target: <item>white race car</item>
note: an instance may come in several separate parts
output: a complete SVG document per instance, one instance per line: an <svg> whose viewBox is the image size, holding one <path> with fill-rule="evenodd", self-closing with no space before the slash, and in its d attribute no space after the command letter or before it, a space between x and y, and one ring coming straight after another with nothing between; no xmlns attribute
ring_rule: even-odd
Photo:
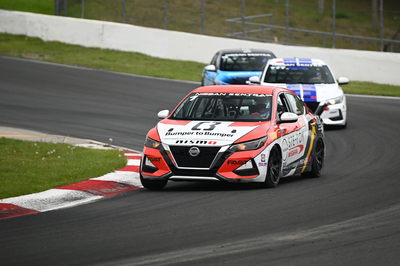
<svg viewBox="0 0 400 266"><path fill-rule="evenodd" d="M347 127L347 113L346 98L340 86L350 83L348 78L340 77L337 82L328 65L321 60L317 59L285 58L276 58L270 60L262 72L261 76L254 76L249 79L249 84L273 85L286 88L294 92L305 102L309 109L314 112L319 108L323 109L321 116L325 125L332 125L339 126L343 128Z"/></svg>

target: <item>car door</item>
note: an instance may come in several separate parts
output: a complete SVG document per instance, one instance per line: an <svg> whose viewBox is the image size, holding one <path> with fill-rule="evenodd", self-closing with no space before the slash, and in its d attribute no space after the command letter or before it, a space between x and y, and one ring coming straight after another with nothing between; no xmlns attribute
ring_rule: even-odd
<svg viewBox="0 0 400 266"><path fill-rule="evenodd" d="M296 170L302 160L307 156L306 151L309 131L307 126L306 113L305 107L303 103L298 96L292 93L283 93L279 96L280 100L286 109L285 111L293 113L299 116L298 121L291 123L281 123L280 128L282 132L282 146L283 172L282 170L283 176L292 175ZM279 105L279 99L278 102Z"/></svg>

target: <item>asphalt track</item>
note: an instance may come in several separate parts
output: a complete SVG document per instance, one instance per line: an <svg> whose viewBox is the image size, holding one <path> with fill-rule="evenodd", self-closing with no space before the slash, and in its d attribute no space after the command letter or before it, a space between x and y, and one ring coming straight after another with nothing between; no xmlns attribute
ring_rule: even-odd
<svg viewBox="0 0 400 266"><path fill-rule="evenodd" d="M163 191L157 192L141 189L121 194L96 202L71 208L0 220L0 260L3 265L397 265L400 260L400 150L400 99L348 96L348 128L344 130L326 129L327 157L323 177L316 179L294 177L282 180L278 187L273 189L261 189L246 185L225 185L217 183L169 183ZM156 113L162 109L172 109L180 99L199 84L149 78L0 57L0 125L27 129L106 142L112 137L115 145L140 150L146 133L157 122Z"/></svg>

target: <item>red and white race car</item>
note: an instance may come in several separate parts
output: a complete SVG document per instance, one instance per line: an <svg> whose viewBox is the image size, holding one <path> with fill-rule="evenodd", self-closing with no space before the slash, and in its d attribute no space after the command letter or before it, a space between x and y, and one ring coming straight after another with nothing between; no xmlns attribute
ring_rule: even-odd
<svg viewBox="0 0 400 266"><path fill-rule="evenodd" d="M166 110L160 111L157 116L162 120L147 133L140 168L140 179L144 187L150 189L163 189L169 180L178 181L216 181L239 182L259 182L261 186L271 188L276 186L281 178L298 174L314 177L320 176L325 161L325 147L323 126L320 117L310 113L301 99L292 91L282 88L270 86L226 85L222 86L208 86L195 89L184 98L171 114Z"/></svg>

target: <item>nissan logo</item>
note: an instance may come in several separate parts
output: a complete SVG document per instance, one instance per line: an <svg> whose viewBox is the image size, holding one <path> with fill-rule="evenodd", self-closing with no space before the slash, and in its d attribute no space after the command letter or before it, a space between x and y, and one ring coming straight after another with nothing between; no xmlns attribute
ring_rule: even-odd
<svg viewBox="0 0 400 266"><path fill-rule="evenodd" d="M193 157L194 157L200 154L200 149L197 147L194 146L189 149L189 154Z"/></svg>

